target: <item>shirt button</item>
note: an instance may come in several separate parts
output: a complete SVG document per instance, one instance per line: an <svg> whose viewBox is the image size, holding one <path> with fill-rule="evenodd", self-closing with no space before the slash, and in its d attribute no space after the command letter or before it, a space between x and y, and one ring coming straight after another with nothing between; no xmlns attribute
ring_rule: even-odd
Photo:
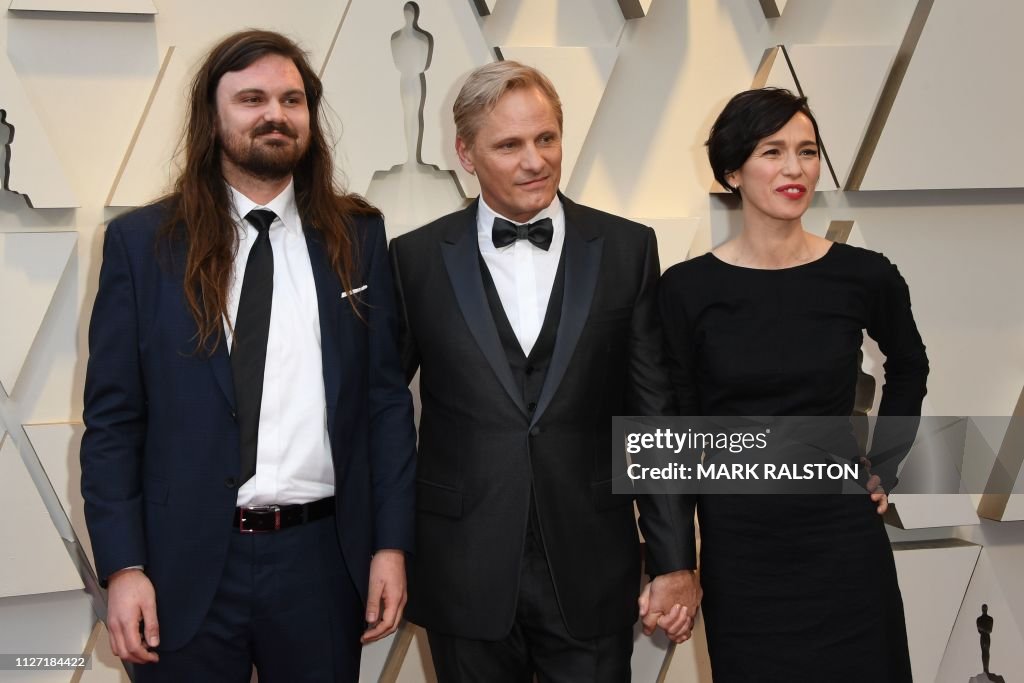
<svg viewBox="0 0 1024 683"><path fill-rule="evenodd" d="M538 426L534 426L530 431L530 435L533 436L539 436L541 433L541 428Z"/></svg>
<svg viewBox="0 0 1024 683"><path fill-rule="evenodd" d="M225 487L230 489L235 488L236 484L236 480L232 477L227 477L224 482Z"/></svg>

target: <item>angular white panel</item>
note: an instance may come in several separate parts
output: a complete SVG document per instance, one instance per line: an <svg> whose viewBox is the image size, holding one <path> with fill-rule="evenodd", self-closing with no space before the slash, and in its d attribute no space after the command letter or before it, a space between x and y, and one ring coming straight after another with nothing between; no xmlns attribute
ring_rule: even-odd
<svg viewBox="0 0 1024 683"><path fill-rule="evenodd" d="M24 429L74 531L83 548L87 557L91 559L93 555L84 517L84 501L81 494L80 486L81 470L79 456L81 439L84 432L84 424L80 422L67 422L69 423L25 424ZM64 539L73 542L73 537Z"/></svg>
<svg viewBox="0 0 1024 683"><path fill-rule="evenodd" d="M494 10L499 1L500 0L473 0L475 6L478 12L482 16L486 16L491 14Z"/></svg>
<svg viewBox="0 0 1024 683"><path fill-rule="evenodd" d="M632 681L657 681L659 674L666 664L674 657L673 645L659 628L650 638L643 633L639 620L633 627L633 638L634 646L631 659Z"/></svg>
<svg viewBox="0 0 1024 683"><path fill-rule="evenodd" d="M934 680L938 683L963 683L983 680L980 638L977 620L982 614L982 605L988 605L988 615L993 619L990 648L990 673L1000 675L1010 682L1016 681L1024 669L1024 632L1021 627L1020 617L1022 605L1015 605L1010 601L1000 580L1000 576L1019 582L1020 571L999 572L992 553L986 548L981 553L954 626L938 673Z"/></svg>
<svg viewBox="0 0 1024 683"><path fill-rule="evenodd" d="M619 0L619 4L623 15L626 19L637 19L646 17L650 9L653 0Z"/></svg>
<svg viewBox="0 0 1024 683"><path fill-rule="evenodd" d="M436 683L437 679L430 652L426 632L421 627L409 624L412 630L412 639L401 665L397 677L393 679L395 683ZM386 683L383 679L380 683Z"/></svg>
<svg viewBox="0 0 1024 683"><path fill-rule="evenodd" d="M8 394L12 393L18 377L77 241L77 232L35 232L31 233L0 233L0 382Z"/></svg>
<svg viewBox="0 0 1024 683"><path fill-rule="evenodd" d="M915 529L974 525L980 522L970 495L966 494L901 494L894 492L889 496L890 508L885 517L886 522L903 529Z"/></svg>
<svg viewBox="0 0 1024 683"><path fill-rule="evenodd" d="M91 657L91 669L84 671L81 677L77 683L131 683L131 682L120 659L114 656L110 648L110 635L102 621L97 621L89 641L89 653Z"/></svg>
<svg viewBox="0 0 1024 683"><path fill-rule="evenodd" d="M0 126L5 124L12 129L8 150L0 150L0 158L6 154L9 171L8 177L3 177L4 169L0 165L0 183L5 189L25 195L33 208L72 208L80 205L62 168L58 157L4 49L0 54Z"/></svg>
<svg viewBox="0 0 1024 683"><path fill-rule="evenodd" d="M480 191L476 179L462 168L455 152L455 128L451 109L468 72L495 59L483 36L478 20L468 2L451 2L447 0L416 0L420 10L419 26L433 37L433 49L430 66L425 73L426 93L423 110L423 131L420 161L442 170L454 171L464 197L473 197ZM401 8L405 0L386 0Z"/></svg>
<svg viewBox="0 0 1024 683"><path fill-rule="evenodd" d="M391 46L391 36L405 25L404 3L391 0L352 0L322 74L326 100L341 120L336 171L339 181L353 192L365 194L375 171L389 168L406 162L406 143L400 85L401 73L395 68ZM357 63L365 68L353 68Z"/></svg>
<svg viewBox="0 0 1024 683"><path fill-rule="evenodd" d="M106 201L106 206L140 206L169 191L172 180L171 173L177 167L171 163L174 150L172 139L180 129L183 113L178 106L170 106L162 94L165 80L180 82L182 89L187 78L181 58L175 60L175 46L170 46L165 52L161 65L137 126L130 141ZM152 131L163 129L164 136L155 135ZM159 102L160 106L154 111L154 102Z"/></svg>
<svg viewBox="0 0 1024 683"><path fill-rule="evenodd" d="M950 539L931 542L913 543L895 543L893 547L906 618L910 657L914 681L933 681L941 663L948 640L981 550L980 546L956 539Z"/></svg>
<svg viewBox="0 0 1024 683"><path fill-rule="evenodd" d="M860 187L864 190L1024 187L1024 166L1006 160L1024 158L1024 136L1015 133L1024 119L1024 89L1016 86L1016 79L1024 60L1024 43L1020 39L1020 28L1024 23L1024 4L1016 0L988 0L974 3L957 0L935 0Z"/></svg>
<svg viewBox="0 0 1024 683"><path fill-rule="evenodd" d="M707 646L707 639L703 623L702 612L698 612L691 639L669 651L661 665L661 675L656 678L634 679L663 683L708 683L712 682L711 667ZM638 641L635 647L641 646ZM634 666L637 661L634 655Z"/></svg>
<svg viewBox="0 0 1024 683"><path fill-rule="evenodd" d="M1011 494L1008 499L1000 521L1024 521L1024 494ZM1021 490L1024 486L1024 472L1023 470L1016 484L1015 490Z"/></svg>
<svg viewBox="0 0 1024 683"><path fill-rule="evenodd" d="M396 669L388 669L388 678L382 678L381 683L391 682L398 683L436 683L438 677L434 671L434 664L430 654L430 646L427 642L427 632L414 624L406 624L408 631L402 635L404 648L402 651L403 655L400 662L396 661Z"/></svg>
<svg viewBox="0 0 1024 683"><path fill-rule="evenodd" d="M677 263L681 262L689 258L693 244L701 222L700 217L687 217L685 218L634 218L635 221L654 228L657 237L659 258L662 271Z"/></svg>
<svg viewBox="0 0 1024 683"><path fill-rule="evenodd" d="M157 14L157 9L151 0L12 0L9 7L12 10L66 12L108 13L129 14L144 14L152 15Z"/></svg>
<svg viewBox="0 0 1024 683"><path fill-rule="evenodd" d="M360 663L359 681L367 683L380 681L383 670L389 659L389 655L396 640L403 629L409 628L408 622L403 622L398 631L384 639L363 646Z"/></svg>
<svg viewBox="0 0 1024 683"><path fill-rule="evenodd" d="M758 70L754 77L751 87L756 89L769 86L787 89L794 93L799 93L799 88L792 71L786 61L785 52L781 46L776 46L766 51Z"/></svg>
<svg viewBox="0 0 1024 683"><path fill-rule="evenodd" d="M840 186L845 186L857 152L867 130L871 116L877 104L897 50L895 46L815 45L792 45L787 51L803 92L818 122L821 137L826 143L827 158L838 179Z"/></svg>
<svg viewBox="0 0 1024 683"><path fill-rule="evenodd" d="M795 66L791 68L787 60L787 50L778 47L765 80L761 83L752 87L775 87L788 89L795 94L801 94L801 76L798 70L794 72ZM831 191L839 189L829 171L830 167L828 153L831 145L823 132L819 131L826 152L821 157L819 181L816 186L816 191Z"/></svg>
<svg viewBox="0 0 1024 683"><path fill-rule="evenodd" d="M302 3L302 11L282 3L254 3L247 0L176 0L162 5L158 24L159 50L164 56L159 73L155 76L150 98L140 116L133 138L106 202L106 206L138 206L149 202L165 193L177 171L175 153L183 123L189 85L197 66L210 48L229 33L251 27L268 27L297 39L308 52L313 66L322 64L348 4L348 0L307 0Z"/></svg>
<svg viewBox="0 0 1024 683"><path fill-rule="evenodd" d="M560 47L527 47L511 46L499 48L503 59L518 61L538 69L550 79L559 95L563 111L563 145L561 185L563 189L568 185L584 142L602 98L618 54L618 48Z"/></svg>
<svg viewBox="0 0 1024 683"><path fill-rule="evenodd" d="M37 595L0 598L0 631L3 635L0 649L5 653L22 653L84 655L88 652L90 638L96 619L89 595L83 589ZM67 683L75 681L76 671L17 672L9 671L0 672L0 680L7 682L23 681L37 683Z"/></svg>
<svg viewBox="0 0 1024 683"><path fill-rule="evenodd" d="M766 18L780 18L788 2L788 0L760 0L760 4Z"/></svg>
<svg viewBox="0 0 1024 683"><path fill-rule="evenodd" d="M978 511L981 516L998 521L1017 521L1024 520L1024 393L1023 391L1014 409L1012 419L1006 422L1006 428L1002 432L997 449L997 454L991 460L991 470L984 494L979 502ZM985 424L985 420L980 418L975 420L983 430ZM989 433L989 439L996 435ZM1003 421L996 419L997 424Z"/></svg>
<svg viewBox="0 0 1024 683"><path fill-rule="evenodd" d="M16 516L0 527L0 598L81 589L83 585L67 551L11 438L5 434L0 440L0 497L6 508L16 512Z"/></svg>

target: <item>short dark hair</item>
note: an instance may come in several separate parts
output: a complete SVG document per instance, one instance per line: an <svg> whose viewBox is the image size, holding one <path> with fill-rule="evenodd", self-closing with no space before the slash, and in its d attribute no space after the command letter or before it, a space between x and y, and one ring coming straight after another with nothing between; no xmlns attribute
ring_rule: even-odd
<svg viewBox="0 0 1024 683"><path fill-rule="evenodd" d="M730 100L714 122L706 143L709 160L715 179L724 187L735 193L740 191L728 183L725 176L741 168L754 150L759 141L783 128L795 114L802 113L809 118L814 129L816 143L821 144L817 122L808 105L806 97L796 95L787 89L768 87L745 91L736 95Z"/></svg>

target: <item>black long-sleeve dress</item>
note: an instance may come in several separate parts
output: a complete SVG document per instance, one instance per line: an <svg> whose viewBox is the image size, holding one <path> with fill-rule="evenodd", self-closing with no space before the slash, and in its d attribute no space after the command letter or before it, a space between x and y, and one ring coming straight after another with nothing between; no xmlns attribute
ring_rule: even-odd
<svg viewBox="0 0 1024 683"><path fill-rule="evenodd" d="M919 415L928 371L927 355L911 313L908 288L894 265L877 252L834 243L821 259L788 269L764 270L733 266L709 253L674 266L664 274L658 293L672 379L680 415L849 416L854 406L858 355L865 329L886 356L885 379L879 415ZM904 615L891 548L880 517L867 495L703 495L697 503L701 537L701 577L705 593L702 605L715 683L808 680L836 683L844 681L901 682L911 680Z"/></svg>

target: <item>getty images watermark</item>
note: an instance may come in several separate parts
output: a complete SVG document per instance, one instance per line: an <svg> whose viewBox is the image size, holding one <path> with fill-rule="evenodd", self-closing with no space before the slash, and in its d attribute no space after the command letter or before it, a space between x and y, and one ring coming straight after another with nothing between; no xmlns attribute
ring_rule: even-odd
<svg viewBox="0 0 1024 683"><path fill-rule="evenodd" d="M856 481L860 479L862 464L762 462L726 462L710 459L690 465L679 462L671 462L658 466L646 466L635 461L626 466L629 479L735 481L780 480L809 480ZM635 432L627 434L626 453L636 456L647 450L662 450L678 455L686 451L743 453L751 449L766 450L771 429L767 428L762 432L753 433L747 432L695 432L690 429L681 434L668 429L657 429L652 432Z"/></svg>
<svg viewBox="0 0 1024 683"><path fill-rule="evenodd" d="M616 417L613 421L613 489L615 493L656 494L765 494L863 493L866 487L882 486L883 490L910 493L1013 493L1024 465L1017 456L1024 441L1024 419L1005 417L791 417L731 416L727 417Z"/></svg>

